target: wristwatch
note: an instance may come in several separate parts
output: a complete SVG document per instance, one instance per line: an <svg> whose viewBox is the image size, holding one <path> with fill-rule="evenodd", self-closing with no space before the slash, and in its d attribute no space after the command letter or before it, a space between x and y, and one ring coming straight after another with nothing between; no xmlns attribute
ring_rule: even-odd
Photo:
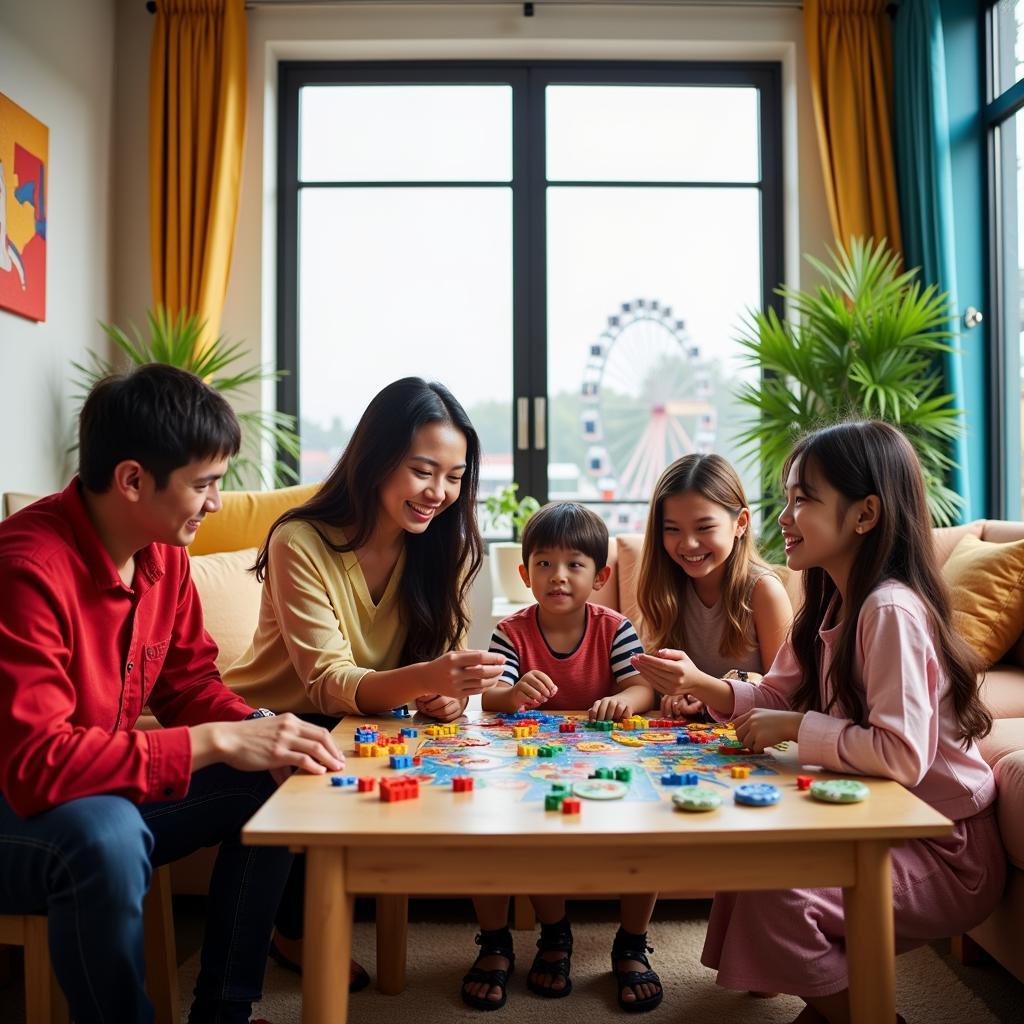
<svg viewBox="0 0 1024 1024"><path fill-rule="evenodd" d="M274 712L266 708L260 708L247 715L245 720L251 720L272 717L276 717Z"/></svg>

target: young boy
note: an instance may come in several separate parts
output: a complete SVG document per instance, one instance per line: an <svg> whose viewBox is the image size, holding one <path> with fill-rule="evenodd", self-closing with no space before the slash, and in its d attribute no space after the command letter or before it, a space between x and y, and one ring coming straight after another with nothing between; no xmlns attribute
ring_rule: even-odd
<svg viewBox="0 0 1024 1024"><path fill-rule="evenodd" d="M643 652L635 630L625 615L590 602L591 595L604 587L610 576L607 526L594 512L574 502L550 503L530 518L523 534L521 576L538 602L500 621L491 639L490 650L505 655L505 667L497 685L481 696L484 711L514 712L522 709L569 710L589 709L591 718L620 720L653 707L654 691L641 679L629 658Z"/></svg>
<svg viewBox="0 0 1024 1024"><path fill-rule="evenodd" d="M634 627L625 616L587 600L607 583L611 571L607 564L609 538L605 523L592 511L574 502L551 502L531 517L523 533L521 575L538 602L499 622L489 649L505 656L505 671L497 684L481 696L484 711L514 712L522 709L565 710L589 709L591 719L618 720L653 708L656 696L630 663L630 657L643 652ZM657 894L631 894L620 897L621 924L612 947L612 969L617 979L619 1006L630 1011L654 1009L663 999L660 980L649 964L646 932ZM481 951L462 983L462 1000L472 1007L489 1011L505 1004L507 983L514 959L511 934L507 927L508 897L473 897L482 932L476 937ZM558 998L569 995L572 935L562 896L531 896L542 930L526 985L539 996Z"/></svg>
<svg viewBox="0 0 1024 1024"><path fill-rule="evenodd" d="M63 492L42 499L0 524L0 804L0 913L47 913L52 964L76 1022L150 1022L154 1013L144 991L142 906L152 869L204 846L221 845L211 883L201 966L189 1020L191 1024L248 1022L252 1002L259 999L273 918L293 858L286 849L241 846L238 831L294 767L318 774L343 767L343 759L326 729L252 708L223 685L215 665L216 647L205 630L186 550L206 516L220 509L218 484L241 440L238 422L225 400L195 376L168 366L151 365L97 384L83 406L80 421L80 471ZM142 732L134 726L147 704L164 728Z"/></svg>

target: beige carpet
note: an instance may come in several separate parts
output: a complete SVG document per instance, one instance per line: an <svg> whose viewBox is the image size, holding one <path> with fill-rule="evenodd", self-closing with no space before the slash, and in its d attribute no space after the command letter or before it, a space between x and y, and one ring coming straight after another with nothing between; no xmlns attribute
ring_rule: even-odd
<svg viewBox="0 0 1024 1024"><path fill-rule="evenodd" d="M666 986L665 1000L655 1012L628 1017L618 1011L607 957L615 927L611 914L613 903L573 906L575 945L572 995L561 1001L544 1000L527 991L524 978L534 950L535 935L514 932L519 961L505 1009L486 1015L462 1005L458 993L460 979L474 957L473 924L418 920L410 925L407 988L400 996L382 996L372 986L351 998L349 1020L355 1024L444 1024L453 1021L498 1022L514 1020L516 1024L592 1024L596 1021L646 1020L719 1024L784 1024L794 1019L803 1004L790 996L764 1000L724 990L714 985L714 975L698 963L706 922L707 903L674 903L660 908L649 938L656 949L652 959ZM909 1024L994 1024L1024 1021L1024 987L993 963L976 969L959 967L938 944L902 956L897 960L898 1005ZM268 967L264 999L253 1012L274 1024L301 1024L301 979L271 963ZM356 923L355 955L373 973L375 935L373 923ZM181 967L182 994L191 992L199 957L193 956Z"/></svg>

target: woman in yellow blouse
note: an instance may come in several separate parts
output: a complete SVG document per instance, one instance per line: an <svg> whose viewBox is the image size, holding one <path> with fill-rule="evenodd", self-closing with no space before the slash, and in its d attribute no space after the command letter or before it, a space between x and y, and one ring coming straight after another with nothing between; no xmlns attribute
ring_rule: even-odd
<svg viewBox="0 0 1024 1024"><path fill-rule="evenodd" d="M228 685L255 706L301 714L321 724L334 724L319 717L379 713L410 702L427 714L447 722L461 716L469 696L490 688L501 673L503 658L490 652L459 650L468 627L467 594L482 562L482 543L475 515L480 455L478 436L462 407L445 387L411 376L388 385L369 403L337 465L312 499L278 517L258 555L254 571L264 584L258 625L249 649L224 675ZM301 867L283 898L272 955L287 966L297 967L301 957ZM365 986L366 976L359 967L351 986Z"/></svg>

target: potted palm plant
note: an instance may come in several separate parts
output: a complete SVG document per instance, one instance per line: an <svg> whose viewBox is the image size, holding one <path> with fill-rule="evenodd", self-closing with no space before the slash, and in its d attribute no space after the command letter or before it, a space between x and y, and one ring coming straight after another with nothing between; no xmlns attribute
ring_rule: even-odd
<svg viewBox="0 0 1024 1024"><path fill-rule="evenodd" d="M259 365L235 366L247 353L241 343L228 341L223 335L208 343L200 343L205 324L196 317L180 312L174 317L163 307L147 313L148 333L145 337L131 324L131 336L115 325L100 323L101 327L114 344L117 356L112 360L89 350L87 364L71 363L76 371L77 397L81 402L99 380L132 367L152 363L162 363L184 369L202 378L234 406L252 384L280 379L287 371L271 370ZM298 475L292 465L281 458L283 454L297 460L300 454L300 442L293 416L273 410L241 410L235 409L242 428L242 448L231 462L222 484L225 489L236 490L255 485L281 487L298 482ZM262 457L265 444L273 454L269 463Z"/></svg>
<svg viewBox="0 0 1024 1024"><path fill-rule="evenodd" d="M739 386L736 398L753 413L745 421L738 441L751 460L760 459L766 495L760 505L766 514L761 539L762 552L773 561L782 561L783 549L773 510L777 511L782 467L795 440L807 431L850 417L878 418L898 426L912 442L922 464L933 526L954 523L963 500L944 483L953 464L949 455L950 441L964 429L954 395L943 392L944 378L936 356L952 350L950 326L955 315L947 294L917 280L918 270L900 271L900 258L882 242L852 238L849 249L829 250L829 263L806 257L824 279L815 292L781 288L776 291L786 302L788 318L781 318L773 311L751 312L738 339L745 352L744 361L762 372L759 382Z"/></svg>
<svg viewBox="0 0 1024 1024"><path fill-rule="evenodd" d="M489 549L491 578L493 595L514 604L532 602L532 595L521 579L518 568L522 561L521 552L521 540L522 532L528 520L540 507L536 499L530 496L517 497L518 484L513 482L483 500L487 528L492 531L512 534L513 541L491 541Z"/></svg>

